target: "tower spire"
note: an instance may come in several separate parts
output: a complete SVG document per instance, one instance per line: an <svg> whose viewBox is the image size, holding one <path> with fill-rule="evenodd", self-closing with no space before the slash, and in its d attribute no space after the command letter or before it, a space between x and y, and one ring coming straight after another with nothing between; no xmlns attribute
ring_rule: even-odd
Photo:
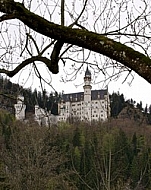
<svg viewBox="0 0 151 190"><path fill-rule="evenodd" d="M91 73L88 68L88 64L87 66L85 74L85 77L91 77Z"/></svg>

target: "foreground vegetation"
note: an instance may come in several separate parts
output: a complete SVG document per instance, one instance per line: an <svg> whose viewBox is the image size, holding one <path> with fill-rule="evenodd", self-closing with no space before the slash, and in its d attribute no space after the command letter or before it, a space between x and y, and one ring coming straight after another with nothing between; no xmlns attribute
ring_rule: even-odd
<svg viewBox="0 0 151 190"><path fill-rule="evenodd" d="M38 190L44 189L49 190L70 190L87 190L89 189L98 190L146 189L151 189L151 151L150 134L151 136L150 126L138 126L135 122L115 120L104 123L92 123L91 125L84 123L77 123L73 124L65 123L61 123L57 126L52 126L52 128L48 128L40 127L35 124L25 124L18 122L16 122L12 116L6 112L1 112L0 117L0 130L1 134L0 139L1 144L0 177L0 185L1 189L12 189L16 190L20 189L25 190L27 189Z"/></svg>

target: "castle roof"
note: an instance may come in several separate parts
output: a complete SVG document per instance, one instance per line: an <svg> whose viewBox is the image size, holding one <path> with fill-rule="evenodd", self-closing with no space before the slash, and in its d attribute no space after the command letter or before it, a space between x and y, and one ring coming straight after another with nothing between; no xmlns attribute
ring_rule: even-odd
<svg viewBox="0 0 151 190"><path fill-rule="evenodd" d="M88 68L88 65L85 73L85 77L89 76L90 77L91 77L91 73Z"/></svg>
<svg viewBox="0 0 151 190"><path fill-rule="evenodd" d="M80 92L76 93L64 94L62 96L62 100L65 102L75 102L84 101L84 92ZM99 99L103 100L105 95L107 95L108 91L107 89L102 89L104 90L92 90L91 93L91 100L101 100Z"/></svg>

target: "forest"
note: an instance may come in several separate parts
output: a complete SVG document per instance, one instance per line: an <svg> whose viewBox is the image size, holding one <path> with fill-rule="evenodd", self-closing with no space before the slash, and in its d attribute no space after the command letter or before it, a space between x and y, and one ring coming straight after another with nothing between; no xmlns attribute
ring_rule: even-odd
<svg viewBox="0 0 151 190"><path fill-rule="evenodd" d="M39 104L43 108L45 107L53 113L57 115L57 104L60 98L61 94L57 94L49 93L45 91L42 93L35 90L25 89L17 84L14 84L0 76L0 82L1 86L0 91L0 140L1 144L0 167L0 186L2 190L7 190L12 189L16 190L21 189L25 190L29 189L38 190L44 189L49 190L85 190L89 189L98 190L118 190L133 189L138 190L147 189L151 189L151 185L150 181L151 175L151 148L150 144L151 126L151 106L142 107L142 102L138 103L131 99L125 101L124 94L112 93L110 96L111 112L111 116L108 121L103 123L97 122L87 123L76 120L48 127L40 127L35 121L31 122L23 123L15 120L13 112L13 108L17 95L20 93L24 95L28 113L32 112L35 104Z"/></svg>
<svg viewBox="0 0 151 190"><path fill-rule="evenodd" d="M25 190L29 189L38 190L44 189L49 190L86 190L90 189L97 190L123 190L128 189L143 190L143 189L147 190L151 189L151 126L144 123L139 123L135 120L123 118L117 119L112 118L107 122L104 123L94 122L90 124L78 121L74 123L61 123L50 128L38 126L36 123L22 123L16 120L9 112L0 110L0 140L1 144L0 165L0 186L2 190L6 190L12 189L16 190L20 189Z"/></svg>

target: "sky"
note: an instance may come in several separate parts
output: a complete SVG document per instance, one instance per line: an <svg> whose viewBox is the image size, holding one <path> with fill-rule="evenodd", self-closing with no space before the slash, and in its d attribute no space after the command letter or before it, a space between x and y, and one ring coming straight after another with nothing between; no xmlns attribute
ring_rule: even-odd
<svg viewBox="0 0 151 190"><path fill-rule="evenodd" d="M125 75L123 74L117 81L113 80L108 83L101 83L95 84L97 85L92 84L92 90L105 88L106 85L108 85L108 89L110 94L114 92L119 92L120 94L124 94L125 99L131 99L131 98L137 102L138 102L142 101L143 103L144 108L146 104L151 105L151 84L150 84L136 74L134 74L134 79L131 83L131 77L127 77L129 78L123 83L124 79L125 79ZM43 84L43 87L49 92L47 93L54 92L55 89L58 92L70 93L79 92L83 91L83 83L84 71L80 74L78 74L76 80L71 81L67 82L61 82L62 77L65 77L65 72L64 74L63 69L61 66L59 73L55 75L48 74L47 70L42 66L40 68L41 73L45 80L49 82L50 86ZM11 81L15 83L19 83L21 85L25 88L30 88L30 86L33 90L37 87L37 90L41 90L39 81L33 73L34 72L30 72L31 66L28 66L30 67L24 69L21 72L11 79ZM110 16L108 18L108 22L106 22L102 20L100 21L105 23L108 25L110 22L112 18L114 22L114 17L113 12L115 13L117 12L116 7L112 5L113 11L109 12L107 8L107 12ZM86 18L89 16L91 21L91 25L96 19L95 17L97 14L92 12L91 15L89 11L89 15L85 14ZM137 4L136 8L135 6L133 11L137 10L136 14L138 11L142 10L142 6L138 6L138 2L142 2L141 0L133 1ZM124 19L127 23L126 19L126 15L122 15L122 22L117 24L123 24L124 26ZM80 11L78 0L76 2L77 7L75 7L77 12ZM55 14L54 17L54 22L58 23L58 18ZM71 24L71 20L66 19L66 25L67 25ZM103 75L100 74L98 78L103 79ZM57 9L53 9L55 10L57 15L59 14ZM38 6L36 10L36 11L40 11L39 7ZM14 0L16 1L23 2L20 0ZM67 1L66 2L70 3L73 1ZM33 8L34 8L34 10L37 5L37 3ZM126 12L124 8L124 11L127 15L127 10ZM101 26L99 22L97 26ZM110 3L109 4L109 8L111 8ZM125 6L125 4L123 4L123 9ZM131 4L131 1L128 2ZM69 16L68 13L67 11L67 15ZM29 73L30 73L30 77L29 78ZM51 2L53 1L49 1L47 2ZM91 20L93 18L95 20ZM24 45L23 43L23 47L24 49ZM99 7L95 7L98 8L99 10ZM71 54L68 55L71 56ZM31 1L34 2L36 1ZM72 6L74 5L69 5ZM90 27L89 25L88 28ZM86 70L86 65L85 68Z"/></svg>
<svg viewBox="0 0 151 190"><path fill-rule="evenodd" d="M106 88L106 86L108 86L108 90L111 95L113 92L123 94L126 100L131 99L131 98L137 102L138 104L141 100L144 108L146 105L151 105L151 84L150 84L145 80L141 77L135 73L136 74L133 74L134 78L132 82L131 81L131 77L127 77L129 78L123 83L124 80L126 75L123 73L119 79L110 81L108 84L101 82L97 84L91 84L92 86L92 90L98 90ZM78 74L76 79L72 81L66 82L62 82L62 77L66 76L62 68L60 68L60 72L58 74L54 75L55 74L51 75L46 71L45 72L42 65L41 69L43 72L45 76L44 78L45 80L50 82L51 80L50 86L45 83L43 83L43 88L49 93L56 91L59 93L63 92L64 93L69 93L82 92L83 90L83 84L84 71L80 74ZM11 77L11 81L15 83L19 83L21 85L25 88L31 88L33 91L35 88L39 91L41 91L41 87L39 81L40 80L36 78L34 74L28 78L29 70L25 70L26 74L24 73L22 76L22 72L12 78ZM100 74L99 78L103 78L103 74ZM91 69L89 69L91 72L92 73Z"/></svg>

